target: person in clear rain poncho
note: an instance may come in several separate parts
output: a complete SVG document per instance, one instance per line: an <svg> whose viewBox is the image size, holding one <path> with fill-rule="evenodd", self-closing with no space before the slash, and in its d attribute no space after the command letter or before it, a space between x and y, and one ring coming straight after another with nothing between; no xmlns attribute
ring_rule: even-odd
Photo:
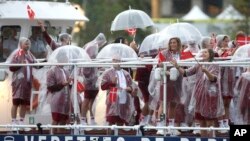
<svg viewBox="0 0 250 141"><path fill-rule="evenodd" d="M72 81L69 70L64 68L64 66L60 65L56 65L58 66L53 66L48 70L47 75L47 86L48 92L51 96L51 101L50 101L52 116L52 125L65 125L69 119L70 107L70 88L71 88L70 84ZM68 62L66 53L64 56L62 53L58 53L56 57L58 63L64 63ZM60 131L55 129L54 128L53 132Z"/></svg>
<svg viewBox="0 0 250 141"><path fill-rule="evenodd" d="M98 77L98 68L94 67L92 68L81 68L79 74L79 75L84 77L84 82L83 82L85 86L84 95L84 99L81 105L81 124L86 125L87 123L87 119L86 115L88 110L90 111L90 118L89 123L90 125L94 125L96 124L95 121L94 113L92 110L93 103L96 97L99 92L99 88L97 84ZM103 46L106 42L106 39L103 33L100 33L94 40L88 43L83 47L91 59L95 59L98 53L99 48Z"/></svg>
<svg viewBox="0 0 250 141"><path fill-rule="evenodd" d="M106 109L106 121L111 125L117 124L118 125L128 124L130 118L131 118L133 111L134 113L134 108L130 106L133 105L133 101L131 100L132 84L132 79L129 73L121 68L119 64L115 64L112 68L109 69L104 72L101 81L101 89L103 90L107 90ZM120 56L114 55L112 59L113 61L111 62L115 63L119 63L121 60Z"/></svg>
<svg viewBox="0 0 250 141"><path fill-rule="evenodd" d="M245 124L249 125L250 123L250 98L249 100L250 92L250 67L248 67L246 71L247 72L242 73L238 80L237 81L236 85L234 89L235 93L235 95L239 96L239 100L237 105L236 108L236 112L238 112L237 118L238 116L239 120L238 118L237 120L238 123L235 124Z"/></svg>
<svg viewBox="0 0 250 141"><path fill-rule="evenodd" d="M30 101L32 86L33 75L32 74L32 66L10 66L9 68L12 73L13 71L12 78L12 84L11 82L12 88L12 100L13 104L11 110L12 123L15 124L22 124L24 121L25 116L27 107L28 106L30 105ZM35 57L32 54L29 50L31 45L30 40L24 37L21 37L18 44L18 49L15 50L10 56L7 60L6 62L17 64L25 64L36 63ZM17 120L17 113L18 107L20 108L19 112L20 120Z"/></svg>
<svg viewBox="0 0 250 141"><path fill-rule="evenodd" d="M220 89L220 85L219 66L214 64L208 65L203 65L197 64L194 66L190 68L186 69L181 68L174 59L171 62L179 71L184 77L187 76L195 75L195 81L196 81L194 89L192 94L191 101L189 106L189 110L192 111L194 110L195 116L195 121L200 124L201 127L208 127L212 126L215 127L215 122L218 117L220 117L225 114L222 97ZM207 62L211 62L213 61L214 53L212 49L203 49L202 51L202 55L203 61ZM201 132L201 136L209 136L209 137L213 136L212 132L210 132L202 130ZM198 126L198 124L195 125Z"/></svg>
<svg viewBox="0 0 250 141"><path fill-rule="evenodd" d="M167 110L166 121L168 121L168 125L171 126L179 126L180 123L184 121L184 112L185 111L181 110L182 104L180 103L182 84L182 76L177 74L175 79L171 79L169 74L170 73L168 72L176 68L173 67L171 68L167 68L167 84L165 84L167 89ZM160 61L157 66L158 67L162 68L163 66L163 61L179 60L182 59L181 56L181 43L180 38L176 37L171 37L173 38L170 38L168 43L166 46L169 48L159 52L158 56L155 57L162 61ZM166 100L162 98L164 97L163 90L163 80L160 85L160 92L159 103L158 118L163 112L163 101ZM176 130L171 130L170 134L174 136L178 135L181 133ZM163 130L158 130L157 134L163 134ZM160 126L165 126L161 121ZM163 57L160 57L160 53L161 55Z"/></svg>
<svg viewBox="0 0 250 141"><path fill-rule="evenodd" d="M236 71L236 67L221 67L220 70L220 77L221 93L223 97L223 101L225 110L225 115L224 115L218 119L219 126L222 128L224 127L228 128L229 126L229 109L230 103L233 97L233 89L235 85L236 81L236 75L235 77ZM231 48L229 48L228 44L230 40L230 37L227 35L223 35L217 35L217 43L218 53L219 57L223 58L224 57L228 57L233 55ZM225 130L223 131L218 131L222 133L223 133L227 132Z"/></svg>

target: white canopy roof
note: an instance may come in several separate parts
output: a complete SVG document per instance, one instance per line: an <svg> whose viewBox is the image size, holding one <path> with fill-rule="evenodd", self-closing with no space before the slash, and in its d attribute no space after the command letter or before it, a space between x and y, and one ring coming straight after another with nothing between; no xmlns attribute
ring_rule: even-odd
<svg viewBox="0 0 250 141"><path fill-rule="evenodd" d="M203 12L196 4L186 15L181 18L184 20L207 20L211 18Z"/></svg>
<svg viewBox="0 0 250 141"><path fill-rule="evenodd" d="M222 11L216 18L216 19L231 20L240 20L244 19L244 16L239 12L231 5L230 5Z"/></svg>
<svg viewBox="0 0 250 141"><path fill-rule="evenodd" d="M27 9L28 4L35 13L35 19L44 20L49 20L53 19L54 20L73 21L89 21L89 19L80 13L74 6L69 3L50 2L40 1L2 1L4 2L0 2L0 20L3 19L29 19Z"/></svg>

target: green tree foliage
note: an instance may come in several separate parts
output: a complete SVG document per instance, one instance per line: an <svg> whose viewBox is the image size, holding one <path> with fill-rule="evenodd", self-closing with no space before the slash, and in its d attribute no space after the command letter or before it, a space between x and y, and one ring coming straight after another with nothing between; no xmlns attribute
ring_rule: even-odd
<svg viewBox="0 0 250 141"><path fill-rule="evenodd" d="M237 30L242 30L246 32L246 34L249 34L249 24L250 8L250 0L234 0L232 1L234 6L239 12L245 16L244 22L241 22L240 26L239 24L239 29Z"/></svg>

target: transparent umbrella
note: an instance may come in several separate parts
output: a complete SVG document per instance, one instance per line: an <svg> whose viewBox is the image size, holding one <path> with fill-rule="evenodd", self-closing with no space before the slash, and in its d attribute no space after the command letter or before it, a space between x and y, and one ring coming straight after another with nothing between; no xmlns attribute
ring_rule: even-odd
<svg viewBox="0 0 250 141"><path fill-rule="evenodd" d="M245 44L247 45L244 45L238 48L232 57L232 61L250 61L250 44Z"/></svg>
<svg viewBox="0 0 250 141"><path fill-rule="evenodd" d="M53 63L75 63L85 61L89 61L91 60L89 56L84 49L81 48L77 46L70 45L66 45L58 48L52 52L48 59L48 62ZM75 115L80 112L79 102L78 100L80 99L78 93L77 95L77 90L78 82L80 82L84 81L79 79L83 77L78 77L77 68L75 70L74 66L64 66L64 68L69 70L70 71L72 76L75 76L72 78L77 78L75 79L72 87L73 87L72 91L71 100L73 104L74 109L74 113Z"/></svg>
<svg viewBox="0 0 250 141"><path fill-rule="evenodd" d="M168 26L160 32L160 37L158 41L156 42L160 42L168 40L171 38L175 37L179 37L182 43L194 42L199 43L202 37L201 33L200 32L196 27L191 24L183 22L181 23L175 23Z"/></svg>
<svg viewBox="0 0 250 141"><path fill-rule="evenodd" d="M141 10L137 10L129 8L129 10L124 11L118 14L112 22L111 29L111 31L125 30L133 28L144 28L149 26L153 26L154 24L150 17L145 12Z"/></svg>
<svg viewBox="0 0 250 141"><path fill-rule="evenodd" d="M98 52L99 48L103 46L105 44L106 44L107 41L105 35L103 33L99 33L95 39L89 42L83 46L83 47L90 57L91 59L95 59L97 54L98 54Z"/></svg>
<svg viewBox="0 0 250 141"><path fill-rule="evenodd" d="M158 42L159 39L161 35L162 34L156 33L152 34L151 34L144 38L144 39L141 44L139 51L139 54L150 55L156 55L154 54L159 52L157 51L161 48L164 48L165 46L164 42Z"/></svg>
<svg viewBox="0 0 250 141"><path fill-rule="evenodd" d="M72 45L67 45L58 48L52 52L48 59L48 62L53 63L69 63L74 62L89 61L91 60L89 56L86 52L85 50L80 47Z"/></svg>
<svg viewBox="0 0 250 141"><path fill-rule="evenodd" d="M112 43L110 44L109 44L103 47L101 51L98 54L96 58L99 59L111 59L114 55L118 55L122 58L120 59L133 58L137 58L137 54L136 53L132 48L127 45L120 43Z"/></svg>

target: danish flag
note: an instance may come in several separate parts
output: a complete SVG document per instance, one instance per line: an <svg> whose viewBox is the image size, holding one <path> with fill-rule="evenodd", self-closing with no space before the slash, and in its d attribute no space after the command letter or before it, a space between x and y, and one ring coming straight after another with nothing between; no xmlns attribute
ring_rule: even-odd
<svg viewBox="0 0 250 141"><path fill-rule="evenodd" d="M77 82L77 91L80 93L84 91L85 91L85 85L78 81Z"/></svg>
<svg viewBox="0 0 250 141"><path fill-rule="evenodd" d="M109 94L108 98L109 96L109 101L112 103L116 102L117 97L117 93L118 89L117 87L112 87L110 90Z"/></svg>
<svg viewBox="0 0 250 141"><path fill-rule="evenodd" d="M236 38L236 42L241 46L247 44L249 44L250 42L250 37L246 36L237 36Z"/></svg>
<svg viewBox="0 0 250 141"><path fill-rule="evenodd" d="M30 20L34 20L35 14L35 13L28 4L27 6L27 10L28 16Z"/></svg>
<svg viewBox="0 0 250 141"><path fill-rule="evenodd" d="M166 57L161 53L163 52L159 52L158 55L158 63L162 63L162 62L166 61Z"/></svg>
<svg viewBox="0 0 250 141"><path fill-rule="evenodd" d="M188 52L181 52L181 56L180 59L182 60L189 59L194 57L190 51L186 51Z"/></svg>

